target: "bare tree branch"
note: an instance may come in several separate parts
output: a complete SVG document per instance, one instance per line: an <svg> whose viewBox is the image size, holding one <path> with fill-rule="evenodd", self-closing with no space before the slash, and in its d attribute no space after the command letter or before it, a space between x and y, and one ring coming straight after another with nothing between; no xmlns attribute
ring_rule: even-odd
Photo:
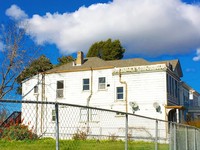
<svg viewBox="0 0 200 150"><path fill-rule="evenodd" d="M0 84L1 82L0 89L0 99L1 99L6 96L9 92L13 90L18 77L22 71L26 68L36 55L35 56L36 53L39 49L39 47L31 43L26 34L25 30L20 28L15 24L14 23L10 23L5 26L3 25L1 29L0 36L0 42L2 42L4 46L2 50L0 50Z"/></svg>

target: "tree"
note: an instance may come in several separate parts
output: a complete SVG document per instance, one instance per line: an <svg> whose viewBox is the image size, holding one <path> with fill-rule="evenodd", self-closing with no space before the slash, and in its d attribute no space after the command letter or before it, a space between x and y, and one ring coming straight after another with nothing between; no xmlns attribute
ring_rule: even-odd
<svg viewBox="0 0 200 150"><path fill-rule="evenodd" d="M22 89L21 84L22 81L35 75L39 73L44 72L53 68L53 64L50 61L46 56L43 55L41 56L37 59L33 60L29 66L21 72L21 73L17 78L17 82L19 85L17 89L17 93L20 94L22 93Z"/></svg>
<svg viewBox="0 0 200 150"><path fill-rule="evenodd" d="M58 66L71 62L75 60L72 56L63 56L61 57L60 57L57 59L58 61L57 67Z"/></svg>
<svg viewBox="0 0 200 150"><path fill-rule="evenodd" d="M30 42L29 38L26 34L25 30L18 27L18 25L14 23L11 22L5 25L1 25L0 30L0 63L1 61L0 70L0 99L4 98L7 94L13 90L16 84L17 78L22 71L30 62L36 53L39 49L40 48L34 45L34 44Z"/></svg>
<svg viewBox="0 0 200 150"><path fill-rule="evenodd" d="M97 42L93 44L92 45L89 49L88 54L87 52L87 57L99 57L104 60L118 60L123 58L123 53L124 55L125 50L121 45L120 41L119 40L115 40L113 41L110 39L106 40L108 41L103 41Z"/></svg>

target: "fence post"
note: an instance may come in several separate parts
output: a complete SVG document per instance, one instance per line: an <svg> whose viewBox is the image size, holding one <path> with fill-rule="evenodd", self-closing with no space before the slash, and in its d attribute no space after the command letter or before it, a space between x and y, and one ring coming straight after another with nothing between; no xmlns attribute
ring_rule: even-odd
<svg viewBox="0 0 200 150"><path fill-rule="evenodd" d="M174 134L174 150L176 150L177 146L177 139L176 128L176 124L174 122L173 126L174 126L173 130Z"/></svg>
<svg viewBox="0 0 200 150"><path fill-rule="evenodd" d="M58 105L56 102L55 106L56 118L56 150L59 150L59 116L58 109Z"/></svg>
<svg viewBox="0 0 200 150"><path fill-rule="evenodd" d="M173 138L172 136L173 130L172 132L173 125L172 127L172 122L169 122L170 132L170 150L174 149L173 148L173 144L172 146L173 142Z"/></svg>
<svg viewBox="0 0 200 150"><path fill-rule="evenodd" d="M196 129L194 129L194 149L196 150L197 149L196 142L197 138L196 140Z"/></svg>
<svg viewBox="0 0 200 150"><path fill-rule="evenodd" d="M128 150L128 114L126 112L126 116L125 114L126 117L125 124L125 150Z"/></svg>
<svg viewBox="0 0 200 150"><path fill-rule="evenodd" d="M155 150L158 150L158 120L156 119L155 133Z"/></svg>
<svg viewBox="0 0 200 150"><path fill-rule="evenodd" d="M185 128L185 133L186 139L185 144L186 142L186 149L188 149L188 138L187 125Z"/></svg>

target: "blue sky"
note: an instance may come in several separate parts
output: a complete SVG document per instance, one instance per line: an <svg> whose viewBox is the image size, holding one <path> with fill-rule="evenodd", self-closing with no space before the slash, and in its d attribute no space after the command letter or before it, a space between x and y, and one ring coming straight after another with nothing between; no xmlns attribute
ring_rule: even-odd
<svg viewBox="0 0 200 150"><path fill-rule="evenodd" d="M36 44L43 46L43 50L39 53L46 55L55 64L58 57L64 55L71 55L75 56L76 51L82 50L86 54L88 49L92 43L110 38L115 39L119 39L126 50L124 59L139 57L141 57L150 61L156 61L174 59L180 59L184 77L181 79L183 80L196 90L200 92L200 9L199 0L183 0L185 1L177 0L115 0L111 1L105 0L75 0L71 1L55 0L0 0L0 22L5 23L10 19L23 22L22 28L26 27L27 33Z"/></svg>

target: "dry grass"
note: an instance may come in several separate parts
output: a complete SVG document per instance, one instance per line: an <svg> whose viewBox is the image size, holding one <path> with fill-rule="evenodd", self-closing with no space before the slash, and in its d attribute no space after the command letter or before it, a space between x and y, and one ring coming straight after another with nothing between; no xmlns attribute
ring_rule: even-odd
<svg viewBox="0 0 200 150"><path fill-rule="evenodd" d="M195 120L187 122L185 124L199 128L200 128L200 120Z"/></svg>

